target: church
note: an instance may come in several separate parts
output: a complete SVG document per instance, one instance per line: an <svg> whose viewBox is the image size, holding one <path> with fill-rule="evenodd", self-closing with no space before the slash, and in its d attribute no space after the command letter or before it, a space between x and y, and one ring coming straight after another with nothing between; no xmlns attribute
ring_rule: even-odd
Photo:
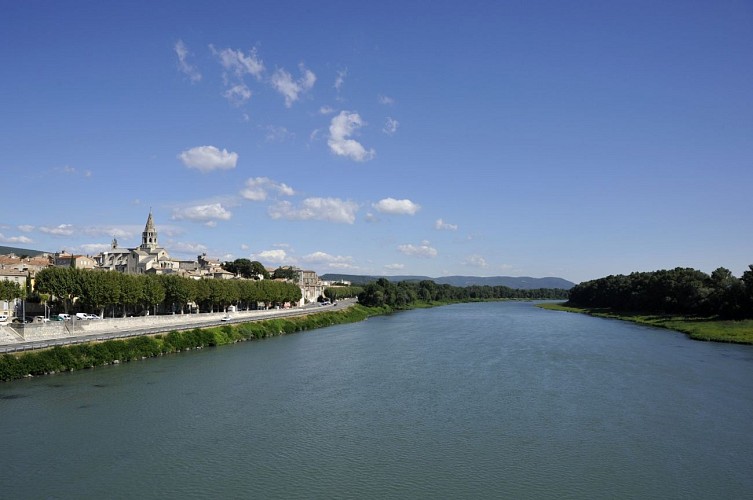
<svg viewBox="0 0 753 500"><path fill-rule="evenodd" d="M117 239L113 239L110 251L102 252L97 258L101 269L113 270L129 274L138 274L153 273L158 274L176 272L180 269L180 261L171 259L167 251L158 245L158 234L150 211L142 236L141 245L137 248L126 249L118 247Z"/></svg>

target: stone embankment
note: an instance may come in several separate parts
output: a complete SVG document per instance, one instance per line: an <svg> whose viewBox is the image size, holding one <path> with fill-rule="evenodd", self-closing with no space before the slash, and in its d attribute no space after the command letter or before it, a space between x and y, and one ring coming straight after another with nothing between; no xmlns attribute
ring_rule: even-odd
<svg viewBox="0 0 753 500"><path fill-rule="evenodd" d="M59 322L35 323L24 325L0 325L0 353L42 348L58 345L140 335L152 334L174 330L182 330L214 326L225 323L237 323L308 314L323 311L323 307L313 304L305 306L288 309L277 309L248 311L189 314L182 314L117 318L108 318L96 320L83 320L73 319ZM335 308L347 307L354 302L342 301ZM325 309L332 310L331 305Z"/></svg>

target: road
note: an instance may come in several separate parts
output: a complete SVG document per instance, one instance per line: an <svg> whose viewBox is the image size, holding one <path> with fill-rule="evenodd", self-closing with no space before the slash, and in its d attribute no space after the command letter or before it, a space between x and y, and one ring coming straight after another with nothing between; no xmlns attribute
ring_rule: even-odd
<svg viewBox="0 0 753 500"><path fill-rule="evenodd" d="M287 317L300 316L313 313L345 309L355 304L356 299L347 299L328 306L321 306L315 303L289 309L275 309L264 311L254 311L253 317L242 313L228 313L224 319L196 322L194 315L185 315L186 321L162 326L154 326L146 328L136 328L125 330L115 329L93 333L83 332L79 334L42 340L26 341L21 341L10 344L0 345L0 353L8 353L41 349L57 346L77 344L146 335L150 335L179 330L189 330L195 328L204 328L236 323L242 323Z"/></svg>

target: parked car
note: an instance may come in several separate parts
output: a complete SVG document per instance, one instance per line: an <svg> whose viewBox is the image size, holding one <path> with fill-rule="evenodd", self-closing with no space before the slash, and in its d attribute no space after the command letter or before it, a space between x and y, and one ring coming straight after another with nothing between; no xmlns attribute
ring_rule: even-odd
<svg viewBox="0 0 753 500"><path fill-rule="evenodd" d="M55 322L60 322L65 321L65 318L62 317L62 315L57 315L59 316L54 316L50 317L50 321Z"/></svg>
<svg viewBox="0 0 753 500"><path fill-rule="evenodd" d="M88 320L89 318L87 313L76 313L75 316L78 319L84 320Z"/></svg>
<svg viewBox="0 0 753 500"><path fill-rule="evenodd" d="M92 314L87 314L87 319L92 320L99 320L101 319L98 315Z"/></svg>
<svg viewBox="0 0 753 500"><path fill-rule="evenodd" d="M2 314L0 314L0 323L4 324L8 322L9 318L8 315Z"/></svg>
<svg viewBox="0 0 753 500"><path fill-rule="evenodd" d="M33 318L33 322L36 323L46 323L50 321L49 319L43 316L36 316Z"/></svg>
<svg viewBox="0 0 753 500"><path fill-rule="evenodd" d="M69 314L61 313L60 315L59 313L57 317L61 319L59 320L68 320L70 319L70 315Z"/></svg>

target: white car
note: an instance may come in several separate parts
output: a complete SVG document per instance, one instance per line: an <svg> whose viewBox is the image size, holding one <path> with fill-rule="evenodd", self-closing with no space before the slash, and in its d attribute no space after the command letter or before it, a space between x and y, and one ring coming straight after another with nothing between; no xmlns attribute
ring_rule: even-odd
<svg viewBox="0 0 753 500"><path fill-rule="evenodd" d="M89 318L87 313L76 313L75 315L76 319L83 320L88 320Z"/></svg>
<svg viewBox="0 0 753 500"><path fill-rule="evenodd" d="M92 320L99 320L101 319L98 315L92 314L87 314L87 319Z"/></svg>
<svg viewBox="0 0 753 500"><path fill-rule="evenodd" d="M8 322L9 318L8 315L2 314L0 314L0 323L4 324Z"/></svg>
<svg viewBox="0 0 753 500"><path fill-rule="evenodd" d="M232 319L231 316L227 315L226 315L221 318L221 321L226 322L231 320Z"/></svg>

